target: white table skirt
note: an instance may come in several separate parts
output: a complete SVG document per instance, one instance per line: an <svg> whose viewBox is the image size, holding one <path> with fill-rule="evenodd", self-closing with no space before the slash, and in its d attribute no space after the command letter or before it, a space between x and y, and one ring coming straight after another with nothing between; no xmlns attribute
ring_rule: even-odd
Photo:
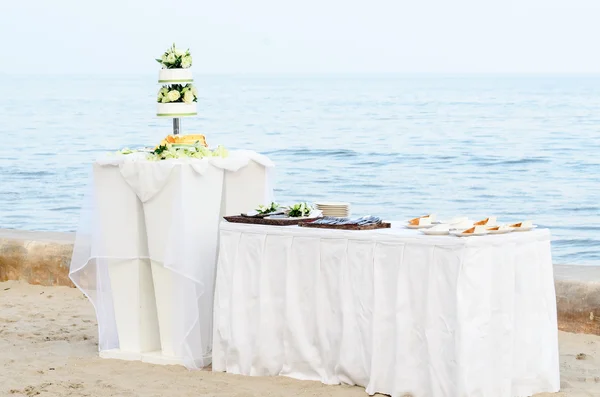
<svg viewBox="0 0 600 397"><path fill-rule="evenodd" d="M96 310L99 330L99 348L101 352L119 350L118 358L143 359L142 354L151 353L170 357L169 363L181 363L192 369L210 365L212 345L212 312L214 277L217 255L219 222L223 215L240 213L272 200L271 161L267 158L251 151L237 151L227 158L169 160L152 163L137 155L115 156L97 161L94 165L89 194L84 203L70 270L70 278L91 300Z"/></svg>
<svg viewBox="0 0 600 397"><path fill-rule="evenodd" d="M352 232L284 227L273 227L222 223L215 296L213 350L213 370L253 376L281 375L331 384L347 383L364 386L370 395L379 392L394 396L435 397L494 397L527 396L540 392L559 391L559 362L555 297L550 247L550 233L546 230L471 238L425 236L415 231L404 229Z"/></svg>

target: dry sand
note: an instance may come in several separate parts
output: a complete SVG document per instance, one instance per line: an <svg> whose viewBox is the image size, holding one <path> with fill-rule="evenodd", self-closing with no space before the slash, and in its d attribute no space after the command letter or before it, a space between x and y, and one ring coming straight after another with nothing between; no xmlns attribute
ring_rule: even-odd
<svg viewBox="0 0 600 397"><path fill-rule="evenodd" d="M65 287L41 287L18 282L0 282L0 396L91 396L95 397L118 396L229 396L322 396L367 397L363 388L346 386L324 386L318 382L300 381L282 377L245 377L207 371L190 371L178 366L158 366L134 362L100 359L97 352L96 323L92 306L79 290ZM600 396L600 337L595 336L560 333L562 392L555 394L542 394L537 396L561 396L577 397Z"/></svg>

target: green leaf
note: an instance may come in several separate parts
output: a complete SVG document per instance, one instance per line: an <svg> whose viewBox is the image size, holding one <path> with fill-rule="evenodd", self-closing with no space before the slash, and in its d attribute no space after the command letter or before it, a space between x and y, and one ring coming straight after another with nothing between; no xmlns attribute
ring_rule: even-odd
<svg viewBox="0 0 600 397"><path fill-rule="evenodd" d="M168 149L166 145L161 145L157 147L152 153L156 155L160 155L161 154Z"/></svg>

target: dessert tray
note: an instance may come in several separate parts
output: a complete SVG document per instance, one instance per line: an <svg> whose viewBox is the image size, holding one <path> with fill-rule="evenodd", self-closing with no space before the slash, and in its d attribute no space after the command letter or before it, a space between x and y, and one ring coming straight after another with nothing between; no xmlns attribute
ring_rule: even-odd
<svg viewBox="0 0 600 397"><path fill-rule="evenodd" d="M234 216L225 216L224 219L233 223L259 224L264 225L287 226L296 225L302 222L311 222L322 217L323 213L319 210L315 210L310 204L304 202L295 204L288 206L281 206L274 202L267 205L261 205L254 210Z"/></svg>
<svg viewBox="0 0 600 397"><path fill-rule="evenodd" d="M524 232L529 231L537 227L530 221L525 221L509 224L498 224L496 216L492 216L479 221L474 221L470 220L466 217L460 217L454 218L444 221L437 221L435 214L431 214L408 220L405 227L411 229L420 229L421 233L435 236L450 235L460 237L482 236L515 232Z"/></svg>
<svg viewBox="0 0 600 397"><path fill-rule="evenodd" d="M390 228L392 223L383 222L379 217L367 216L355 219L331 217L326 217L310 222L300 222L298 226L303 227L328 229L349 230L370 230Z"/></svg>
<svg viewBox="0 0 600 397"><path fill-rule="evenodd" d="M290 226L297 225L302 222L311 222L319 218L319 216L311 217L287 217L278 215L262 216L258 216L238 215L236 216L225 216L224 219L229 222L234 223L257 224L262 225L285 226Z"/></svg>

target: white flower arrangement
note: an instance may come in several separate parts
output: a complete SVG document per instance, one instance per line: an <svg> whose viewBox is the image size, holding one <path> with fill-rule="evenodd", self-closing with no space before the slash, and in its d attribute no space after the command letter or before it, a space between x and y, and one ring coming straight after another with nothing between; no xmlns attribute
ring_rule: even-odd
<svg viewBox="0 0 600 397"><path fill-rule="evenodd" d="M197 89L190 83L183 85L179 84L167 85L161 87L158 92L157 97L157 103L190 103L197 102Z"/></svg>
<svg viewBox="0 0 600 397"><path fill-rule="evenodd" d="M192 58L189 49L184 51L176 48L174 43L162 56L160 59L155 60L161 64L163 69L176 69L181 68L186 69L192 67Z"/></svg>
<svg viewBox="0 0 600 397"><path fill-rule="evenodd" d="M263 205L259 205L255 210L258 214L263 215L269 214L277 211L280 207L279 203L273 202L271 204L267 206Z"/></svg>
<svg viewBox="0 0 600 397"><path fill-rule="evenodd" d="M193 158L197 159L210 158L227 158L229 154L228 150L224 147L220 145L216 148L211 150L199 143L193 144L174 144L169 143L158 146L154 150L146 148L140 149L135 149L125 148L117 151L117 154L124 155L128 155L136 153L147 153L146 159L150 161L157 161L171 159Z"/></svg>
<svg viewBox="0 0 600 397"><path fill-rule="evenodd" d="M304 202L300 203L299 203L289 206L286 212L288 217L305 217L309 215L313 210L313 209L308 203Z"/></svg>
<svg viewBox="0 0 600 397"><path fill-rule="evenodd" d="M198 143L193 145L180 145L167 143L167 144L159 146L148 155L147 159L151 161L157 161L171 159L191 158L200 159L211 157L227 158L229 154L226 148L220 145L212 151L203 145Z"/></svg>

